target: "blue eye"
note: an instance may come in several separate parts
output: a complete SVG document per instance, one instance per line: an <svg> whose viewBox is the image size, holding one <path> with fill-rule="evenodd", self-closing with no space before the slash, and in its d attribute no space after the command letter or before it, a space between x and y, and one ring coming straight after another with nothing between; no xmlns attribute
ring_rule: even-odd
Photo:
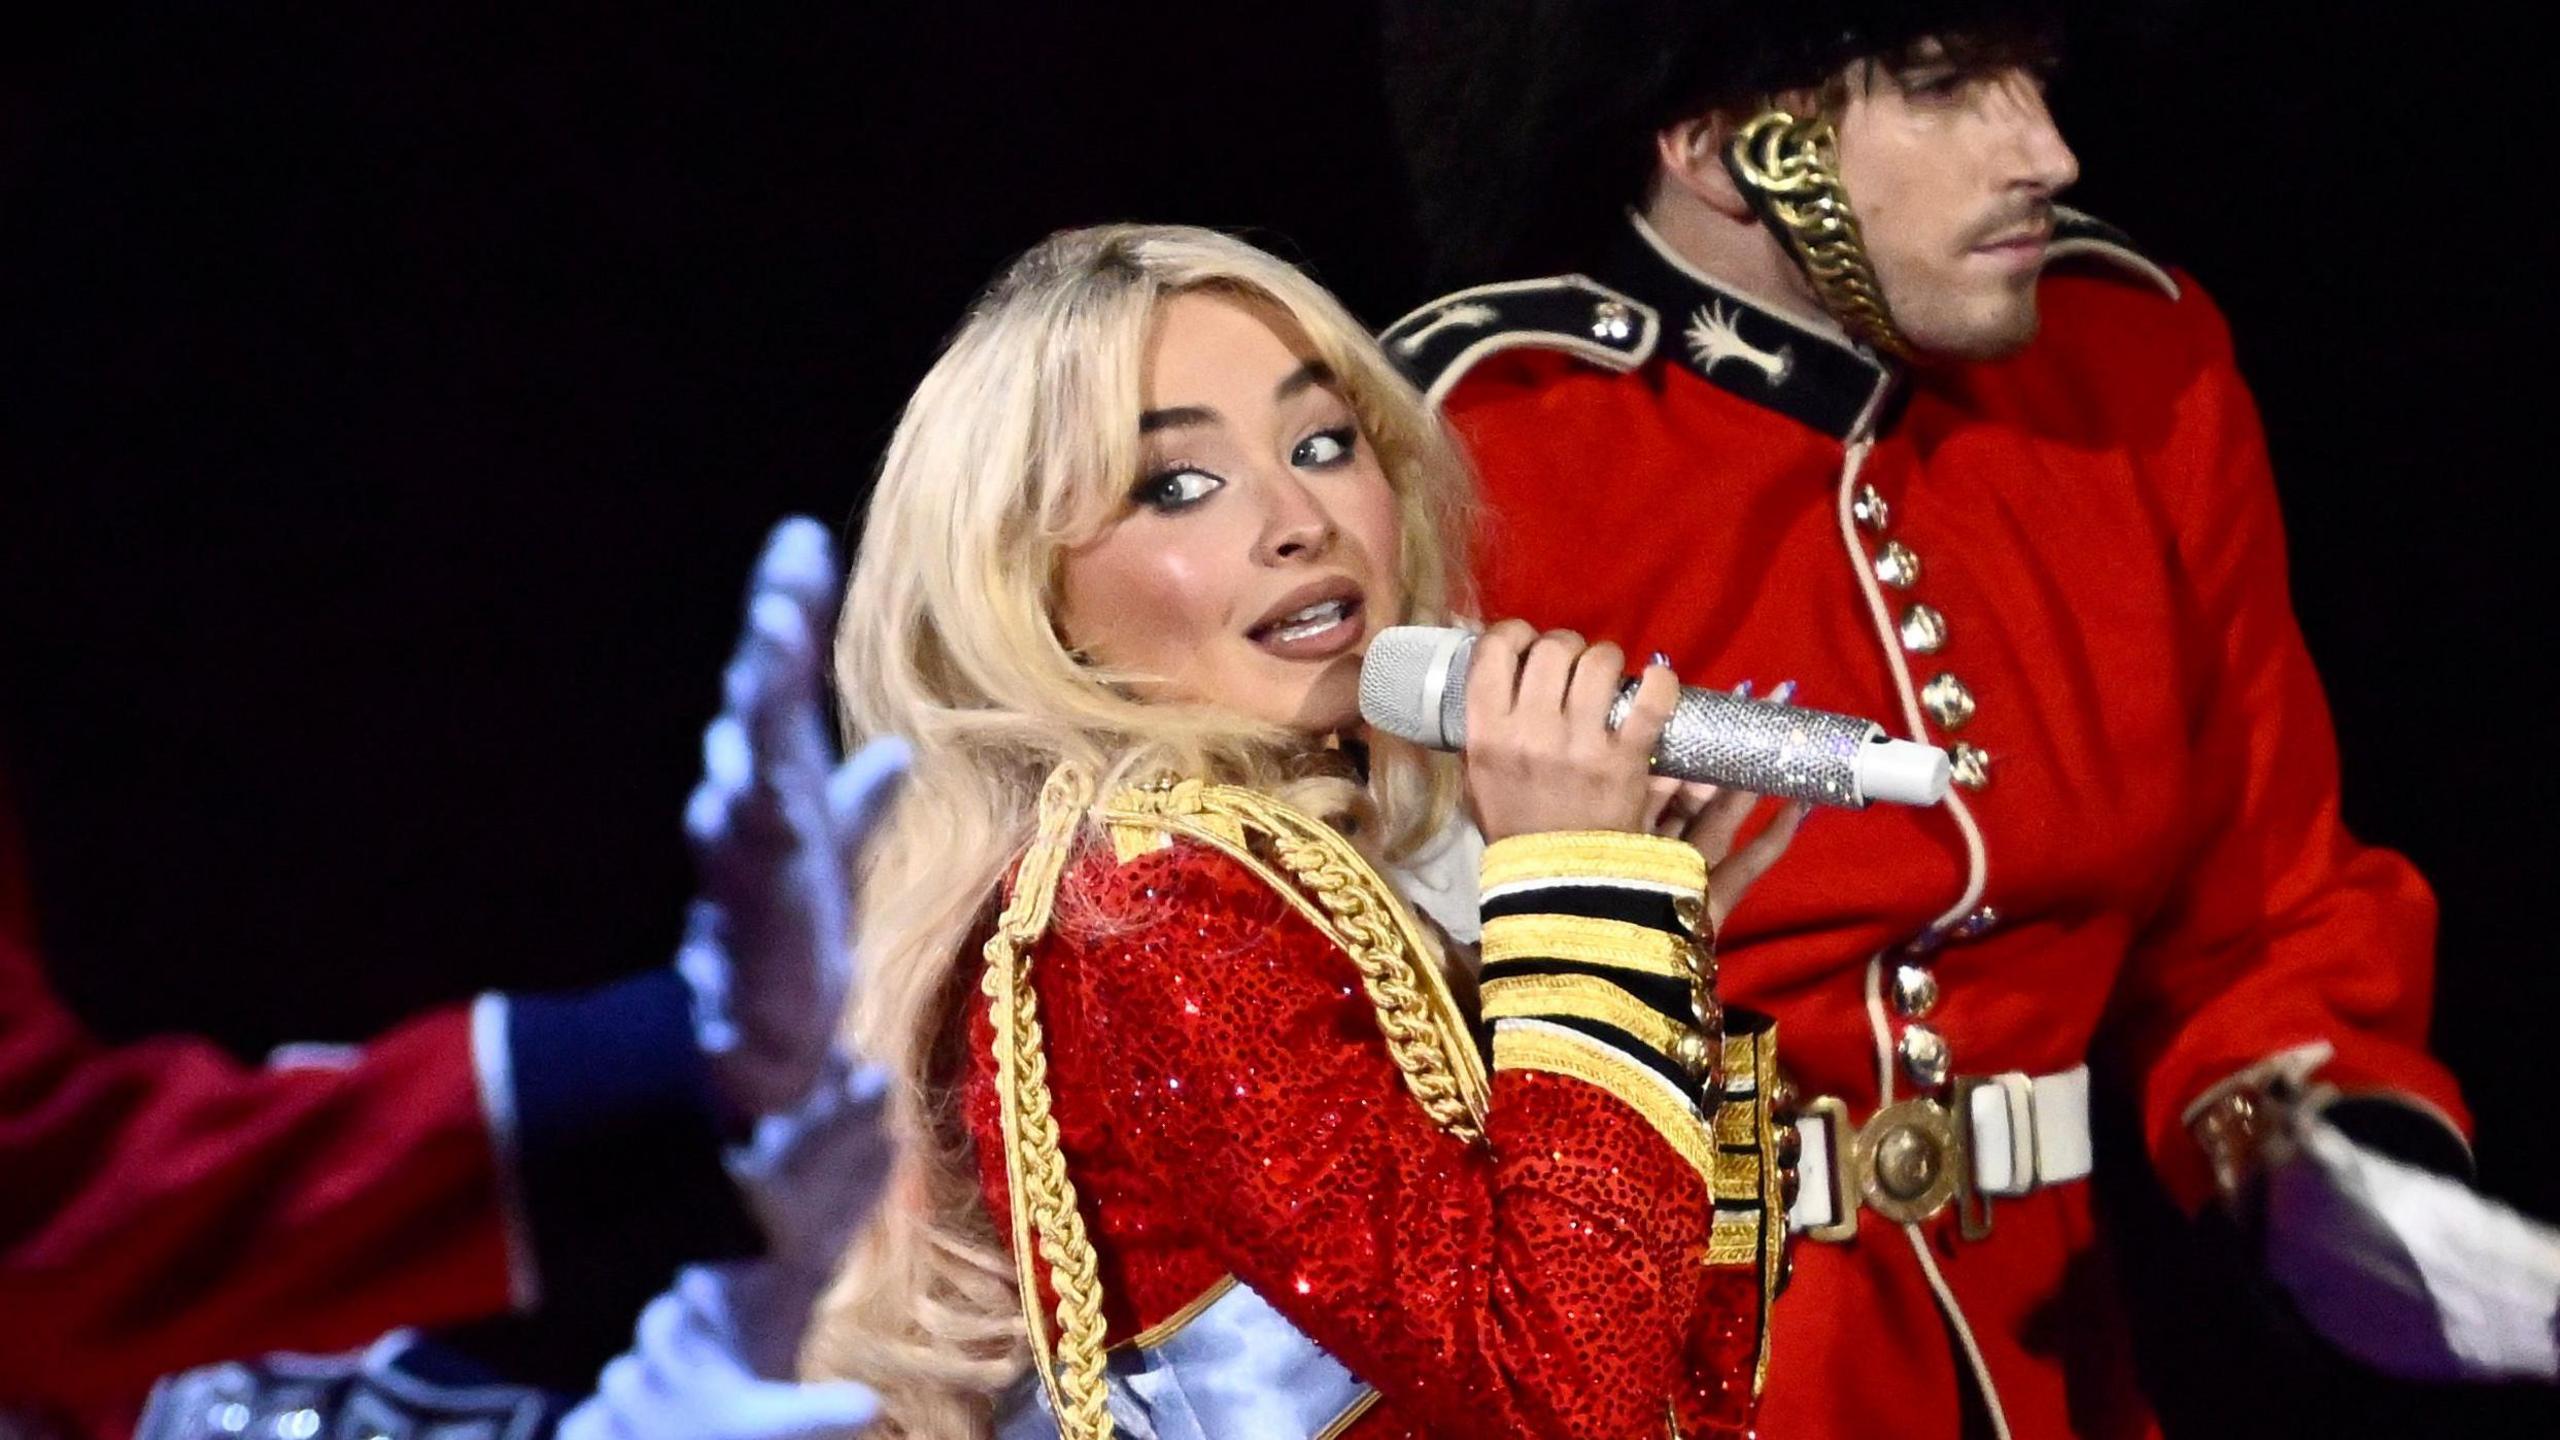
<svg viewBox="0 0 2560 1440"><path fill-rule="evenodd" d="M1175 466L1158 471L1144 478L1132 491L1132 500L1165 513L1182 510L1204 499L1225 483L1222 479L1205 471L1186 466Z"/></svg>
<svg viewBox="0 0 2560 1440"><path fill-rule="evenodd" d="M1356 449L1357 433L1354 428L1346 426L1320 432L1304 439L1292 450L1291 464L1313 468L1328 468L1348 461Z"/></svg>

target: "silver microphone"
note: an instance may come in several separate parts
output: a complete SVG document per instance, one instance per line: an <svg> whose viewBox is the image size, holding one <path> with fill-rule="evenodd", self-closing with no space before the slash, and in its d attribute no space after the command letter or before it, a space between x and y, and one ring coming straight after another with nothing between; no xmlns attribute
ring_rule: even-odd
<svg viewBox="0 0 2560 1440"><path fill-rule="evenodd" d="M1872 720L1684 687L1650 766L1657 773L1790 799L1855 809L1875 801L1934 806L1947 793L1951 770L1944 750L1890 737ZM1360 678L1360 707L1365 720L1382 731L1436 750L1464 749L1467 676L1476 634L1457 628L1401 626L1382 630L1368 644ZM1624 681L1608 719L1614 729L1630 706L1636 681Z"/></svg>

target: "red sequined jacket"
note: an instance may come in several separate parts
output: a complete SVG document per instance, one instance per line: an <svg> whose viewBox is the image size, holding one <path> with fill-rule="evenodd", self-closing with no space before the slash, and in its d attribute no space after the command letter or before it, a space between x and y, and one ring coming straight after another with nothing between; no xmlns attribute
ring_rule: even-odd
<svg viewBox="0 0 2560 1440"><path fill-rule="evenodd" d="M1377 1392L1327 1433L1391 1436L1615 1437L1746 1433L1750 1423L1768 1257L1760 1247L1765 1106L1755 1107L1748 1044L1728 1043L1722 1127L1702 1117L1699 1079L1665 1057L1695 1020L1687 933L1705 874L1694 850L1647 836L1524 837L1493 847L1485 865L1510 898L1487 909L1483 1005L1499 1019L1479 1139L1452 1132L1417 1103L1412 1057L1399 1058L1382 1031L1378 979L1347 953L1297 882L1208 843L1086 845L1066 868L1049 932L1028 950L1063 1149L1098 1256L1111 1344L1164 1333L1234 1276ZM1002 1229L1009 1203L994 1029L985 1004L973 1004L964 1102L991 1212ZM1710 1192L1718 1139L1730 1140L1726 1187ZM1443 1021L1435 1042L1473 1047L1465 1026Z"/></svg>

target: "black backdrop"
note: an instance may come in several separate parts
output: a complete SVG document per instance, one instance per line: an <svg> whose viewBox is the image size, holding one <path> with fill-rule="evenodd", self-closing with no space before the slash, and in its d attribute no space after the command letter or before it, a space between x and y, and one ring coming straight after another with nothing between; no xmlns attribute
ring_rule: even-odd
<svg viewBox="0 0 2560 1440"><path fill-rule="evenodd" d="M1127 216L1236 226L1310 266L1374 323L1425 297L1366 7L1017 7L952 3L897 12L659 16L551 5L493 20L424 7L243 6L60 17L0 51L0 709L60 986L103 1031L205 1030L251 1055L282 1039L358 1037L421 1005L490 987L579 983L667 955L686 879L675 821L755 537L783 509L849 518L898 402L969 295L1005 257L1054 227ZM2560 535L2540 468L2549 244L2520 217L2548 186L2540 61L2460 8L2337 7L2308 24L2281 6L2163 4L2076 55L2058 102L2087 174L2077 198L2198 273L2230 312L2266 411L2293 530L2295 593L2339 712L2352 825L2418 859L2445 900L2438 1043L2473 1091L2488 1188L2560 1217L2560 1162L2544 1124L2542 1062L2553 1005L2543 823L2560 783L2520 755L2555 663L2533 597ZM2224 1255L2171 1223L2136 1177L2115 1186L2149 1319L2147 1361L2178 1434L2547 1427L2543 1393L2428 1394L2364 1384L2253 1325Z"/></svg>

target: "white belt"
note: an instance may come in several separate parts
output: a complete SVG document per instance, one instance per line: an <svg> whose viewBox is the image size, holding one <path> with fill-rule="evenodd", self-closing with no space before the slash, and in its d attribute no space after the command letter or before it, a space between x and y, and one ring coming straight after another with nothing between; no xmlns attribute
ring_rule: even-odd
<svg viewBox="0 0 2560 1440"><path fill-rule="evenodd" d="M1953 1108L1930 1099L1906 1100L1881 1108L1862 1126L1850 1126L1845 1103L1831 1096L1811 1101L1798 1117L1800 1190L1789 1214L1790 1228L1827 1241L1853 1238L1861 1203L1893 1221L1916 1223L1957 1202L1966 1238L1979 1238L1990 1230L1990 1199L2020 1197L2046 1186L2084 1179L2092 1169L2087 1066L2041 1077L2015 1072L1957 1079Z"/></svg>

